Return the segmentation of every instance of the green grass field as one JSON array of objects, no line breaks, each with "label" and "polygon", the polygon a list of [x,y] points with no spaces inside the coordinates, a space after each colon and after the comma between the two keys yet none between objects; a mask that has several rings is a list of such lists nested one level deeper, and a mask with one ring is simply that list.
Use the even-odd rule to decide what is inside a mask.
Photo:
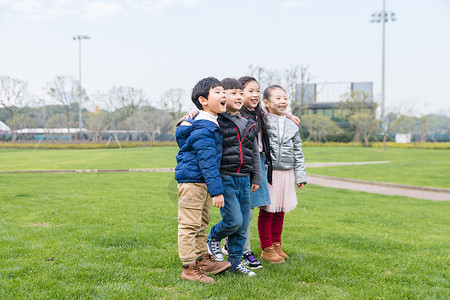
[{"label": "green grass field", "polygon": [[[114,174],[99,173],[95,174],[0,174],[0,199],[0,299],[144,299],[159,298],[190,299],[195,298],[226,299],[267,298],[290,299],[400,299],[447,299],[450,291],[449,245],[449,203],[386,196],[309,186],[299,193],[299,207],[286,215],[283,237],[284,248],[291,257],[284,265],[265,265],[253,279],[227,273],[215,276],[216,284],[212,286],[182,281],[179,277],[182,268],[177,256],[177,221],[176,186],[171,173],[122,173]],[[252,222],[252,247],[259,255],[256,218]],[[212,208],[212,223],[219,221],[218,209]]]},{"label": "green grass field", "polygon": [[50,170],[73,169],[126,169],[149,168],[160,168],[173,167],[177,164],[175,157],[178,151],[177,147],[144,147],[141,148],[107,149],[83,150],[53,150],[9,149],[0,149],[0,170]]},{"label": "green grass field", "polygon": [[385,151],[379,148],[356,148],[344,147],[340,148],[336,147],[330,149],[328,148],[311,147],[304,149],[307,162],[337,162],[346,161],[350,162],[359,161],[391,161],[387,164],[314,168],[309,168],[306,172],[330,176],[395,183],[422,186],[445,188],[450,188],[450,152],[446,150],[404,149],[389,149]]},{"label": "green grass field", "polygon": [[[450,150],[402,149],[389,149],[385,151],[380,148],[334,147],[305,147],[304,151],[307,162],[344,162],[367,161],[392,161],[388,164],[332,167],[320,168],[307,168],[308,173],[367,180],[433,187],[450,188]],[[90,150],[38,150],[16,149],[0,149],[0,170],[38,170],[83,169],[122,169],[161,168],[174,167],[176,163],[175,157],[178,147],[148,147],[146,148],[108,149]]]}]

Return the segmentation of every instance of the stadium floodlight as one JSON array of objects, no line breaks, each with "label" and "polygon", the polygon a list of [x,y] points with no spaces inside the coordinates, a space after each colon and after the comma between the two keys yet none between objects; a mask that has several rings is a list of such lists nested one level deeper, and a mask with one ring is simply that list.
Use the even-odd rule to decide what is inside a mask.
[{"label": "stadium floodlight", "polygon": [[90,39],[90,37],[86,35],[75,35],[77,36],[73,36],[73,40],[78,40],[79,44],[79,80],[78,84],[79,92],[79,131],[80,137],[81,137],[83,125],[82,124],[82,95],[81,90],[82,92],[81,81],[81,41],[85,39]]},{"label": "stadium floodlight", "polygon": [[386,134],[386,129],[387,131],[385,120],[385,23],[389,21],[393,22],[397,20],[395,13],[391,11],[386,13],[385,6],[385,0],[383,0],[383,7],[381,12],[376,12],[371,14],[372,19],[369,21],[372,23],[382,23],[382,69],[381,92],[381,115],[380,119],[381,123],[381,127],[383,131],[383,134]]}]

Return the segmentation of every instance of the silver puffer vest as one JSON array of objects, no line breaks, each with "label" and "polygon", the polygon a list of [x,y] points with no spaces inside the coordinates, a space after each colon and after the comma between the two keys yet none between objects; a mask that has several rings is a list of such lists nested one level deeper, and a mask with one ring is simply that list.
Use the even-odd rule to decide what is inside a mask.
[{"label": "silver puffer vest", "polygon": [[306,175],[304,159],[304,155],[302,149],[302,143],[298,127],[291,119],[286,119],[283,135],[279,136],[279,117],[269,113],[267,116],[268,124],[268,131],[270,143],[273,168],[275,170],[284,170],[293,169],[294,171],[296,183],[306,183]]}]

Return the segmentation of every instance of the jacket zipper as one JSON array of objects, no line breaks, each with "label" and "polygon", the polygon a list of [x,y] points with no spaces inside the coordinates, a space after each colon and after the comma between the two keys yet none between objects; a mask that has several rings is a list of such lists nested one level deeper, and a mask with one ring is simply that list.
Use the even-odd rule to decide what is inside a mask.
[{"label": "jacket zipper", "polygon": [[243,164],[243,156],[242,147],[242,143],[245,137],[251,128],[257,124],[255,123],[248,128],[246,132],[243,136],[242,141],[240,138],[238,126],[236,126],[238,140],[239,144],[240,156],[240,164],[237,173],[240,173],[241,168]]},{"label": "jacket zipper", "polygon": [[280,140],[279,131],[279,119],[277,116],[277,127],[276,129],[278,133],[278,150],[277,167],[278,170],[280,161],[281,153],[281,141],[283,140],[286,128],[286,123],[283,129],[283,132]]}]

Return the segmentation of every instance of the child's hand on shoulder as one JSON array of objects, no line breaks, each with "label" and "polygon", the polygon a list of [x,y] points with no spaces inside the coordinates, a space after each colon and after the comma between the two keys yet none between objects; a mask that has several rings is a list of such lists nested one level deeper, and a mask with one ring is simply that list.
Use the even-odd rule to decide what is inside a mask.
[{"label": "child's hand on shoulder", "polygon": [[219,194],[221,195],[213,196],[212,198],[213,202],[213,206],[216,207],[220,208],[224,207],[224,199],[223,194]]},{"label": "child's hand on shoulder", "polygon": [[299,125],[301,122],[301,120],[296,116],[292,114],[290,117],[290,119],[294,122],[295,122],[296,125]]},{"label": "child's hand on shoulder", "polygon": [[194,110],[192,111],[187,113],[184,117],[185,120],[188,120],[190,118],[192,119],[193,118],[197,115],[199,114],[199,110]]},{"label": "child's hand on shoulder", "polygon": [[297,188],[302,189],[303,188],[305,184],[303,183],[299,183],[298,185],[297,183]]},{"label": "child's hand on shoulder", "polygon": [[251,191],[254,192],[259,189],[259,185],[253,184],[251,186]]}]

